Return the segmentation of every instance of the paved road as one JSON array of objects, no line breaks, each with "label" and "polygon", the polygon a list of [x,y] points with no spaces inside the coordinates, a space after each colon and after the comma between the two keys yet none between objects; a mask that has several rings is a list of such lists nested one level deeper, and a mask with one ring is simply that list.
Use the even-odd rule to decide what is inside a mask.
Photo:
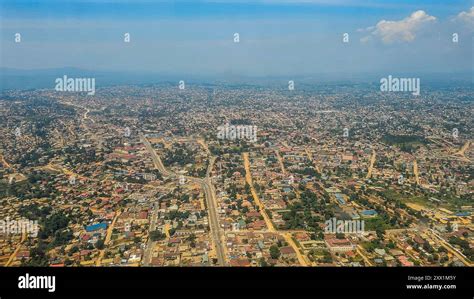
[{"label": "paved road", "polygon": [[117,220],[121,213],[121,211],[116,211],[115,217],[114,218],[110,226],[108,227],[106,235],[104,242],[104,248],[99,252],[99,256],[96,261],[96,266],[101,266],[101,263],[103,258],[105,254],[105,251],[107,247],[111,240],[111,238],[115,224]]},{"label": "paved road", "polygon": [[373,150],[370,161],[370,163],[366,177],[368,180],[371,177],[375,161],[376,157],[376,152],[377,151]]},{"label": "paved road", "polygon": [[[152,256],[152,252],[156,242],[152,240],[150,236],[149,237],[148,242],[145,249],[143,259],[143,265],[148,266],[151,262]],[[149,232],[149,234],[154,231],[156,230],[156,226],[158,213],[157,210],[158,204],[154,203],[150,218],[151,218]]]},{"label": "paved road", "polygon": [[415,159],[413,163],[413,171],[415,175],[415,180],[417,185],[420,186],[420,182],[419,177],[418,167],[416,159]]},{"label": "paved road", "polygon": [[[201,186],[204,191],[208,207],[209,223],[212,237],[214,241],[218,263],[218,265],[222,266],[226,265],[223,244],[223,235],[220,228],[217,214],[215,190],[212,184],[209,175],[204,179],[187,176],[185,176],[186,179]],[[165,168],[160,158],[150,143],[144,135],[140,135],[140,138],[147,150],[151,155],[156,168],[165,176],[178,177],[176,173],[170,171]],[[211,161],[215,160],[211,157]]]},{"label": "paved road", "polygon": [[[251,174],[250,167],[249,153],[247,152],[242,155],[244,162],[244,166],[246,173],[245,178],[246,176],[246,182],[249,184],[251,192],[255,202],[258,206],[261,214],[266,224],[269,231],[270,232],[278,233],[273,224],[271,220],[266,212],[264,204],[260,200],[256,191],[253,185],[253,182]],[[303,266],[308,266],[308,263],[300,252],[294,241],[292,239],[290,232],[279,234],[284,237],[286,241],[294,250],[296,252],[299,263]],[[281,165],[283,173],[285,171],[284,166],[280,156]],[[276,152],[279,157],[278,151],[276,151]]]},{"label": "paved road", "polygon": [[25,231],[24,233],[23,231],[21,239],[14,252],[12,253],[4,266],[7,267],[11,266],[12,262],[15,260],[17,255],[26,239],[27,235]]},{"label": "paved road", "polygon": [[452,254],[456,256],[465,266],[471,267],[473,266],[466,256],[464,254],[454,247],[442,237],[433,229],[426,229],[428,230],[424,231],[429,233],[440,241],[443,246]]},{"label": "paved road", "polygon": [[247,184],[250,186],[250,190],[254,200],[256,204],[259,208],[259,210],[266,224],[269,231],[271,232],[275,232],[276,230],[274,226],[266,212],[264,204],[261,202],[259,197],[253,185],[253,182],[251,174],[250,167],[249,152],[248,154],[247,152],[242,154],[243,159],[244,163],[244,168],[246,172],[245,176]]},{"label": "paved road", "polygon": [[367,256],[365,252],[365,251],[362,246],[358,245],[356,247],[356,251],[363,259],[365,263],[369,266],[373,266],[373,265],[370,261],[370,260]]},{"label": "paved road", "polygon": [[4,166],[4,168],[11,168],[11,165],[7,162],[2,154],[0,154],[0,164],[1,162]]}]

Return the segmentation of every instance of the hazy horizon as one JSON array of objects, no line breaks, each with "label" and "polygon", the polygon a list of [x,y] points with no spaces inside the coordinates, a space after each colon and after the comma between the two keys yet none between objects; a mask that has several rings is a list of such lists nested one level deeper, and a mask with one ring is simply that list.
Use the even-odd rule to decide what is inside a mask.
[{"label": "hazy horizon", "polygon": [[472,83],[472,73],[466,72],[441,73],[433,72],[418,73],[414,72],[402,72],[386,73],[382,72],[346,73],[317,73],[305,75],[292,74],[276,76],[250,76],[227,73],[208,75],[177,74],[141,71],[122,71],[92,70],[69,67],[59,68],[28,70],[5,68],[0,68],[0,90],[53,89],[55,85],[55,80],[64,76],[71,78],[96,78],[97,87],[122,86],[130,85],[134,86],[156,84],[156,85],[167,84],[176,85],[182,80],[192,85],[200,85],[204,84],[217,85],[227,84],[232,85],[239,84],[261,86],[282,86],[286,88],[289,80],[295,81],[296,86],[307,87],[311,85],[350,84],[379,84],[379,80],[390,75],[396,77],[414,77],[421,78],[423,85],[450,85],[464,87],[470,87],[468,83]]},{"label": "hazy horizon", "polygon": [[[471,1],[415,1],[299,1],[259,0],[209,1],[76,1],[18,1],[2,0],[0,14],[1,19],[0,40],[2,44],[0,56],[0,67],[31,70],[69,67],[101,71],[122,72],[150,72],[164,74],[186,74],[192,76],[213,76],[220,74],[263,77],[274,76],[308,76],[321,73],[349,74],[378,72],[387,73],[447,73],[472,72],[472,36],[474,20],[474,8]],[[130,43],[124,42],[124,33],[130,33]],[[15,42],[15,33],[21,33],[21,42]],[[458,34],[458,42],[453,43],[453,33]],[[235,33],[239,33],[239,41],[235,42]],[[344,43],[344,33],[348,34]]]}]

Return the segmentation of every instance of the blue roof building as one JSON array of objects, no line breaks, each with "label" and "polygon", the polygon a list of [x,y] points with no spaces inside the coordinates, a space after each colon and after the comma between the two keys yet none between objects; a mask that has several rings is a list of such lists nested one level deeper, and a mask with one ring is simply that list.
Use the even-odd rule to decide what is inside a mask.
[{"label": "blue roof building", "polygon": [[336,193],[335,196],[337,200],[338,200],[341,205],[345,205],[346,202],[345,201],[343,198],[343,197],[340,193]]},{"label": "blue roof building", "polygon": [[91,232],[103,229],[106,230],[107,228],[107,223],[103,222],[105,223],[98,223],[91,225],[85,227],[87,228],[85,228],[87,232]]},{"label": "blue roof building", "polygon": [[361,211],[361,214],[364,216],[372,216],[377,215],[377,212],[374,210],[365,210]]}]

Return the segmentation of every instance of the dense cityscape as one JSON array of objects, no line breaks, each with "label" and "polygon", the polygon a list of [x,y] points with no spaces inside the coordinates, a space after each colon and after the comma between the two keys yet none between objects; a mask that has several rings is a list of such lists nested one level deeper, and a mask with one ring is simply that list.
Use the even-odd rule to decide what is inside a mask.
[{"label": "dense cityscape", "polygon": [[[472,221],[474,184],[473,90],[469,85],[425,86],[420,95],[403,92],[384,92],[375,84],[321,84],[272,87],[231,84],[175,84],[129,85],[98,88],[94,94],[43,89],[5,91],[0,98],[0,219],[9,219],[0,232],[0,266],[11,266],[348,266],[473,266],[474,244]],[[23,219],[33,222],[38,229],[13,229],[8,223],[20,224]]]}]

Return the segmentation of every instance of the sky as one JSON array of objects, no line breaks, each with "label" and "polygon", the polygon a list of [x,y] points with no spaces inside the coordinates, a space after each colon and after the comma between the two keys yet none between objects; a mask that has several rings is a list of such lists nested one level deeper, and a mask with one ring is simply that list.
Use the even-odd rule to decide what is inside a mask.
[{"label": "sky", "polygon": [[[71,67],[91,70],[149,72],[168,74],[269,76],[292,76],[330,73],[339,74],[375,72],[409,75],[420,72],[444,73],[459,72],[472,73],[473,61],[474,2],[457,0],[439,1],[309,0],[214,0],[176,1],[76,0],[0,0],[0,67],[29,70]],[[130,43],[124,43],[124,33],[130,33]],[[21,33],[21,42],[15,43],[15,33]],[[458,33],[458,42],[453,44],[453,33]],[[239,43],[234,42],[234,33],[239,33]],[[347,32],[348,43],[342,41]]]}]

